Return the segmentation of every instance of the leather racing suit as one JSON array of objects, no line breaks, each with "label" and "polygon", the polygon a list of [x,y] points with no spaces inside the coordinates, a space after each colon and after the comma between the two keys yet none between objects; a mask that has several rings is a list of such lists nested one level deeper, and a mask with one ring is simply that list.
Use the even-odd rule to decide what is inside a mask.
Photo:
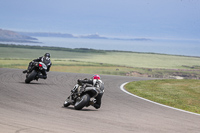
[{"label": "leather racing suit", "polygon": [[85,79],[81,80],[83,79],[78,79],[78,84],[83,86],[82,89],[83,89],[88,86],[91,86],[96,87],[96,88],[99,93],[95,98],[95,99],[94,101],[90,101],[90,105],[94,106],[97,110],[98,109],[101,107],[101,100],[104,93],[104,82],[103,84],[102,80],[92,79]]},{"label": "leather racing suit", "polygon": [[34,68],[34,62],[42,62],[47,66],[47,70],[45,71],[46,70],[41,71],[42,75],[39,75],[38,78],[41,78],[46,79],[47,77],[46,71],[47,72],[49,72],[50,68],[52,64],[50,58],[46,58],[43,56],[41,57],[40,57],[36,59],[35,59],[29,63],[29,65],[27,71],[29,74]]}]

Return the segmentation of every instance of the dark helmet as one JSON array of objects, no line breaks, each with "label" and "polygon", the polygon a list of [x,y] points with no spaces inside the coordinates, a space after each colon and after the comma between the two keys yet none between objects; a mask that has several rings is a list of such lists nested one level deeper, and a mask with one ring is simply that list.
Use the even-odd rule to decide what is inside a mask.
[{"label": "dark helmet", "polygon": [[50,58],[50,53],[45,53],[44,57],[46,58],[46,57]]}]

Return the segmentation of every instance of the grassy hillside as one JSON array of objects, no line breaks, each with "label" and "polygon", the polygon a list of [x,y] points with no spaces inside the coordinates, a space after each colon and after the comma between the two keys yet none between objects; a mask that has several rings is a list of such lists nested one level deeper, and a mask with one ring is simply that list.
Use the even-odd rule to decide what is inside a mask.
[{"label": "grassy hillside", "polygon": [[187,77],[189,76],[196,77],[196,78],[200,77],[200,58],[196,57],[179,56],[171,55],[158,54],[140,53],[129,52],[115,51],[108,51],[88,49],[73,49],[63,48],[49,47],[14,45],[0,45],[0,67],[4,67],[19,68],[25,69],[31,60],[43,55],[47,52],[51,53],[51,57],[53,65],[51,70],[56,71],[74,72],[89,73],[98,73],[105,74],[124,75],[136,76],[155,77],[183,76]]}]

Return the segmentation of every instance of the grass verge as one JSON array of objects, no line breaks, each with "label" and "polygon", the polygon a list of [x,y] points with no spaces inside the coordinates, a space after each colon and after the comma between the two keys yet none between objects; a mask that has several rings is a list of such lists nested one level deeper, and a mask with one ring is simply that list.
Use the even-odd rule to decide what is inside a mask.
[{"label": "grass verge", "polygon": [[183,79],[185,80],[166,79],[162,79],[164,80],[157,80],[141,81],[131,82],[125,85],[125,89],[131,93],[132,93],[139,96],[162,104],[181,109],[192,112],[200,114],[200,84],[199,80]]}]

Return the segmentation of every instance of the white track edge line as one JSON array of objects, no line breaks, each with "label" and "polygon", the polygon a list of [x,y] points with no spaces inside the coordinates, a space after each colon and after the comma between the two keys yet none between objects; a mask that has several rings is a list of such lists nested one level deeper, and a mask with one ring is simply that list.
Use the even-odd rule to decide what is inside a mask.
[{"label": "white track edge line", "polygon": [[195,113],[187,111],[180,109],[179,109],[172,107],[162,104],[149,100],[138,96],[133,94],[129,92],[124,89],[124,85],[125,85],[130,82],[125,82],[127,83],[123,83],[120,87],[121,90],[130,95],[138,98],[149,102],[152,103],[162,106],[168,108],[176,110],[187,113],[195,115],[200,116],[200,114]]}]

